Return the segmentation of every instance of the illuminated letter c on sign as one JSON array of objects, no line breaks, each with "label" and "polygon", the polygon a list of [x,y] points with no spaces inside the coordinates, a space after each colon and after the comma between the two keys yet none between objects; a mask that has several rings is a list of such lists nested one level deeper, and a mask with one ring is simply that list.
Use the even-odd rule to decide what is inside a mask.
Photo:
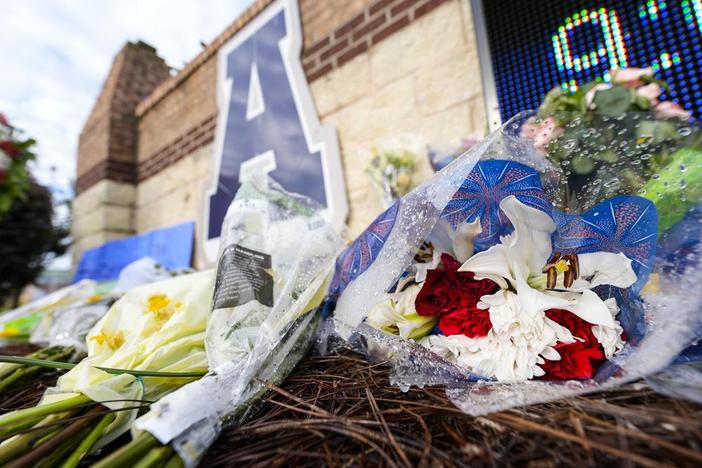
[{"label": "illuminated letter c on sign", "polygon": [[218,59],[218,96],[219,114],[215,144],[215,168],[212,186],[206,199],[204,227],[205,253],[209,259],[215,259],[222,222],[227,209],[246,174],[254,170],[267,172],[286,189],[310,197],[326,207],[327,219],[337,227],[342,226],[348,212],[335,128],[320,125],[300,60],[302,40],[298,8],[296,0],[278,0],[268,7],[220,49]]}]

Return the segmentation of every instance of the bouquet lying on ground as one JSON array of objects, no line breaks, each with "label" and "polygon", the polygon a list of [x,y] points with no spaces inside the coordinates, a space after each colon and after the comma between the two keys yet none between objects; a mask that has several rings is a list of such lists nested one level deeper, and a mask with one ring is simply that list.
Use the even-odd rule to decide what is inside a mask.
[{"label": "bouquet lying on ground", "polygon": [[138,411],[165,394],[202,375],[208,369],[204,343],[206,323],[209,316],[214,276],[213,272],[203,272],[169,279],[133,289],[116,302],[87,335],[88,356],[76,365],[65,363],[55,363],[56,367],[72,368],[58,380],[56,388],[49,389],[36,407],[17,410],[0,416],[0,436],[5,439],[0,446],[0,464],[12,460],[19,465],[53,465],[76,466],[85,455],[97,450],[128,430]]},{"label": "bouquet lying on ground", "polygon": [[[117,280],[98,282],[90,280],[82,280],[29,303],[0,315],[0,343],[7,344],[28,341],[42,348],[26,357],[33,359],[76,362],[83,358],[88,352],[86,337],[95,323],[105,315],[114,301],[125,292],[138,286],[185,273],[186,271],[175,270],[169,271],[149,257],[145,257],[128,265],[121,271]],[[21,385],[28,387],[32,378],[40,376],[42,370],[47,369],[29,362],[23,363],[21,359],[12,363],[6,362],[0,363],[0,392],[14,391]]]},{"label": "bouquet lying on ground", "polygon": [[[520,115],[380,215],[338,259],[330,296],[336,300],[335,323],[338,334],[357,348],[392,363],[391,381],[403,388],[413,385],[445,384],[453,401],[464,411],[475,414],[591,391],[658,372],[699,337],[702,295],[696,284],[700,276],[699,233],[680,220],[672,226],[692,235],[685,247],[659,241],[659,213],[652,201],[622,187],[618,195],[594,202],[575,212],[563,189],[585,203],[584,186],[571,184],[570,173],[553,166],[520,130],[531,114]],[[692,208],[683,215],[699,225],[701,212]],[[702,179],[685,179],[696,191],[701,189]],[[599,130],[594,128],[590,137],[597,138]],[[610,163],[598,161],[600,168]]]},{"label": "bouquet lying on ground", "polygon": [[210,372],[202,378],[163,398],[134,424],[136,439],[104,461],[104,466],[124,466],[141,458],[165,461],[174,449],[186,466],[194,466],[225,426],[240,423],[252,414],[256,403],[271,384],[278,384],[288,375],[309,348],[321,318],[318,308],[325,296],[335,257],[341,246],[340,238],[321,216],[322,209],[310,200],[284,191],[270,179],[257,177],[241,186],[226,215],[222,231],[212,314],[206,332],[206,348]]}]

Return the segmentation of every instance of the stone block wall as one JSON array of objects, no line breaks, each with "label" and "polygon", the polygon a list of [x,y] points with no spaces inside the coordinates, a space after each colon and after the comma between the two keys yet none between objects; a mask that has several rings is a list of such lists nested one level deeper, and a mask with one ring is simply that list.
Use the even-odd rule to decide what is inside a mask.
[{"label": "stone block wall", "polygon": [[[342,2],[322,2],[315,0],[299,0],[304,39],[303,63],[320,119],[334,124],[338,130],[350,209],[349,236],[357,235],[381,210],[380,200],[364,170],[375,150],[407,149],[419,155],[418,180],[429,177],[431,172],[426,156],[427,146],[458,146],[463,138],[483,137],[487,129],[479,66],[470,7],[468,0],[354,0]],[[134,162],[135,190],[119,199],[133,204],[132,230],[142,232],[190,220],[197,221],[199,237],[206,191],[210,183],[216,115],[216,55],[219,48],[271,1],[259,0],[179,73],[165,80],[133,109],[137,123],[137,138]],[[201,268],[205,262],[197,238],[195,264]],[[87,205],[79,194],[76,206]],[[76,224],[86,223],[77,216]]]}]

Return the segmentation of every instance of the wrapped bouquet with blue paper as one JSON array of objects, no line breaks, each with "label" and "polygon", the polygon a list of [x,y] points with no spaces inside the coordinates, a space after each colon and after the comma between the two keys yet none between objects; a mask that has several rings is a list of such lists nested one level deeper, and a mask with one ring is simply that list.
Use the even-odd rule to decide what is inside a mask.
[{"label": "wrapped bouquet with blue paper", "polygon": [[[467,414],[479,414],[601,390],[659,373],[678,359],[695,360],[702,319],[702,292],[697,285],[702,274],[700,259],[700,201],[692,198],[702,187],[702,178],[696,175],[702,159],[688,161],[689,171],[662,166],[677,161],[664,140],[657,142],[662,155],[654,168],[649,152],[629,152],[631,133],[613,133],[612,126],[589,126],[577,142],[560,140],[559,145],[575,145],[559,165],[549,156],[533,127],[544,117],[531,112],[520,114],[381,214],[338,258],[330,293],[336,334],[374,359],[388,360],[392,364],[391,381],[400,388],[444,384],[452,401]],[[618,172],[617,161],[600,158],[601,152],[585,151],[585,141],[607,141],[606,150],[623,159],[628,173]],[[591,165],[610,178],[587,174],[587,178],[574,178],[574,160],[579,168]],[[629,121],[628,131],[643,135],[653,127],[645,119]],[[673,117],[666,124],[700,134],[697,125]],[[675,204],[676,215],[671,217],[669,186],[677,186],[682,202]],[[642,183],[621,182],[617,177],[641,176]],[[600,183],[616,184],[616,190],[594,190]],[[688,152],[699,151],[686,138]],[[665,177],[659,191],[651,187]]]}]

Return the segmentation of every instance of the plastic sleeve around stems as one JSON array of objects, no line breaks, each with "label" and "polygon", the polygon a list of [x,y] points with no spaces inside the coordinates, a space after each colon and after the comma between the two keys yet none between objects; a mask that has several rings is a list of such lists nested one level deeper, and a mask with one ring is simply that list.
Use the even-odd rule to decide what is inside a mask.
[{"label": "plastic sleeve around stems", "polygon": [[[254,413],[256,404],[267,390],[269,385],[276,385],[283,381],[306,353],[314,338],[321,317],[315,310],[301,317],[293,323],[288,331],[265,358],[253,362],[258,368],[247,373],[246,382],[239,382],[243,392],[234,396],[229,394],[231,388],[237,385],[241,373],[233,372],[220,380],[223,375],[207,375],[197,387],[209,382],[213,386],[205,385],[206,390],[217,394],[208,394],[210,398],[203,398],[199,388],[192,390],[197,393],[200,400],[208,402],[223,401],[217,396],[222,396],[226,399],[216,409],[209,406],[200,413],[201,419],[188,430],[174,439],[171,444],[185,466],[195,466],[201,457],[220,433],[222,428],[243,423]],[[138,449],[138,444],[133,443],[134,448],[123,450],[123,458],[113,460],[114,465],[100,465],[100,468],[115,466],[123,466],[127,461],[127,455]],[[153,437],[142,433],[136,440]],[[169,405],[176,415],[181,413]],[[207,411],[216,412],[207,417]],[[192,398],[186,399],[192,404]],[[146,426],[145,430],[154,430]]]}]

